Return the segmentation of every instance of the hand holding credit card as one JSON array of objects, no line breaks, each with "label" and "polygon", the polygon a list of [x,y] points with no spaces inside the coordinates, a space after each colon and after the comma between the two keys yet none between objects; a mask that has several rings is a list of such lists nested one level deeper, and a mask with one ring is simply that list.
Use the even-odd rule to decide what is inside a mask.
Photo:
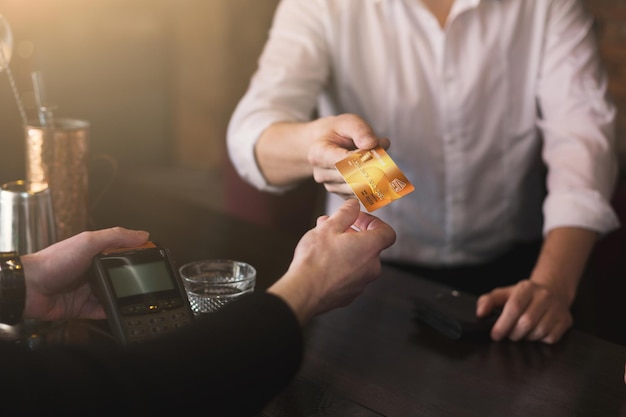
[{"label": "hand holding credit card", "polygon": [[400,198],[413,191],[414,187],[383,148],[379,146],[370,150],[359,150],[346,158],[336,163],[335,166],[366,209],[370,212],[382,207]]}]

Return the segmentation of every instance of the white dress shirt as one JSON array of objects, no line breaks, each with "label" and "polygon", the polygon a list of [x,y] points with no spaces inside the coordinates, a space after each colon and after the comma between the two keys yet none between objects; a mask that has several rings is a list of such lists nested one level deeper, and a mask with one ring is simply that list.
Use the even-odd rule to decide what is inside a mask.
[{"label": "white dress shirt", "polygon": [[[599,61],[590,17],[577,0],[455,0],[444,29],[419,0],[281,0],[269,36],[250,87],[233,114],[228,130],[228,147],[231,158],[241,176],[260,189],[276,192],[285,190],[267,184],[255,160],[254,145],[265,128],[278,121],[309,121],[316,108],[320,116],[354,113],[365,119],[378,135],[392,141],[388,152],[415,187],[415,192],[372,213],[391,224],[397,232],[397,242],[383,253],[384,258],[438,265],[470,264],[490,260],[516,243],[540,239],[543,234],[557,227],[572,226],[606,233],[620,226],[609,202],[615,184],[617,169],[614,132],[615,106],[606,98],[607,79]],[[331,213],[343,200],[331,194],[326,205]]]}]

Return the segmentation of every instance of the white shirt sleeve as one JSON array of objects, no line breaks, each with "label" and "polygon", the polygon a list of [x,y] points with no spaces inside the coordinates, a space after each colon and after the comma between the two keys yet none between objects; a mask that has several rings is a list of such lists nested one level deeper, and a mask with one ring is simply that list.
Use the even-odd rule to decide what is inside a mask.
[{"label": "white shirt sleeve", "polygon": [[614,128],[616,111],[611,101],[607,99],[607,77],[598,57],[592,26],[592,18],[584,12],[579,1],[564,0],[552,2],[548,17],[549,21],[545,38],[545,49],[540,70],[537,96],[540,114],[538,124],[542,131],[544,139],[543,158],[548,167],[547,187],[548,195],[544,203],[544,234],[555,227],[572,226],[587,228],[604,234],[618,227],[620,223],[609,203],[618,173]]},{"label": "white shirt sleeve", "polygon": [[227,145],[229,156],[239,174],[247,181],[259,189],[272,192],[283,192],[291,187],[275,187],[267,183],[256,161],[254,148],[257,141],[265,129],[276,122],[298,122],[311,120],[315,110],[319,93],[328,77],[328,53],[326,49],[325,33],[319,18],[325,3],[315,0],[300,1],[296,0],[283,0],[278,6],[268,41],[260,57],[258,68],[251,80],[251,85],[235,110],[229,124],[227,134]]}]

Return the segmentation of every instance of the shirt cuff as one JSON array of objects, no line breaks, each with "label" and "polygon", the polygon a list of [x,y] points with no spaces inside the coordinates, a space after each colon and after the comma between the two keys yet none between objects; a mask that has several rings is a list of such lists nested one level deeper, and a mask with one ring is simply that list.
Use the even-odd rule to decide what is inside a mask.
[{"label": "shirt cuff", "polygon": [[589,191],[584,193],[576,192],[565,192],[551,195],[546,198],[543,209],[545,218],[543,231],[545,236],[550,230],[560,227],[579,227],[595,231],[603,235],[615,230],[620,227],[620,222],[614,210],[606,199],[596,192]]},{"label": "shirt cuff", "polygon": [[273,124],[281,121],[285,121],[285,116],[281,113],[264,113],[248,117],[246,121],[237,130],[237,132],[229,132],[228,150],[230,159],[241,178],[259,190],[279,194],[285,193],[295,187],[293,186],[276,186],[269,184],[263,175],[256,159],[255,150],[256,143],[264,131]]}]

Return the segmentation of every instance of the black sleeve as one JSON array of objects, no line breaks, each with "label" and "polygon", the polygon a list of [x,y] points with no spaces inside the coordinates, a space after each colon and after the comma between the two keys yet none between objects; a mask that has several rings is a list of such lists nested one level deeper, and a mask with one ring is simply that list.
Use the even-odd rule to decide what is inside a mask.
[{"label": "black sleeve", "polygon": [[301,363],[303,345],[301,329],[292,311],[279,297],[263,292],[258,292],[244,297],[208,317],[200,319],[175,334],[151,342],[128,347],[108,346],[66,346],[46,347],[28,352],[16,345],[0,342],[0,410],[7,415],[22,415],[43,410],[48,416],[57,410],[62,416],[79,415],[133,415],[190,415],[191,410],[197,410],[208,416],[252,416],[259,412],[293,378]]}]

